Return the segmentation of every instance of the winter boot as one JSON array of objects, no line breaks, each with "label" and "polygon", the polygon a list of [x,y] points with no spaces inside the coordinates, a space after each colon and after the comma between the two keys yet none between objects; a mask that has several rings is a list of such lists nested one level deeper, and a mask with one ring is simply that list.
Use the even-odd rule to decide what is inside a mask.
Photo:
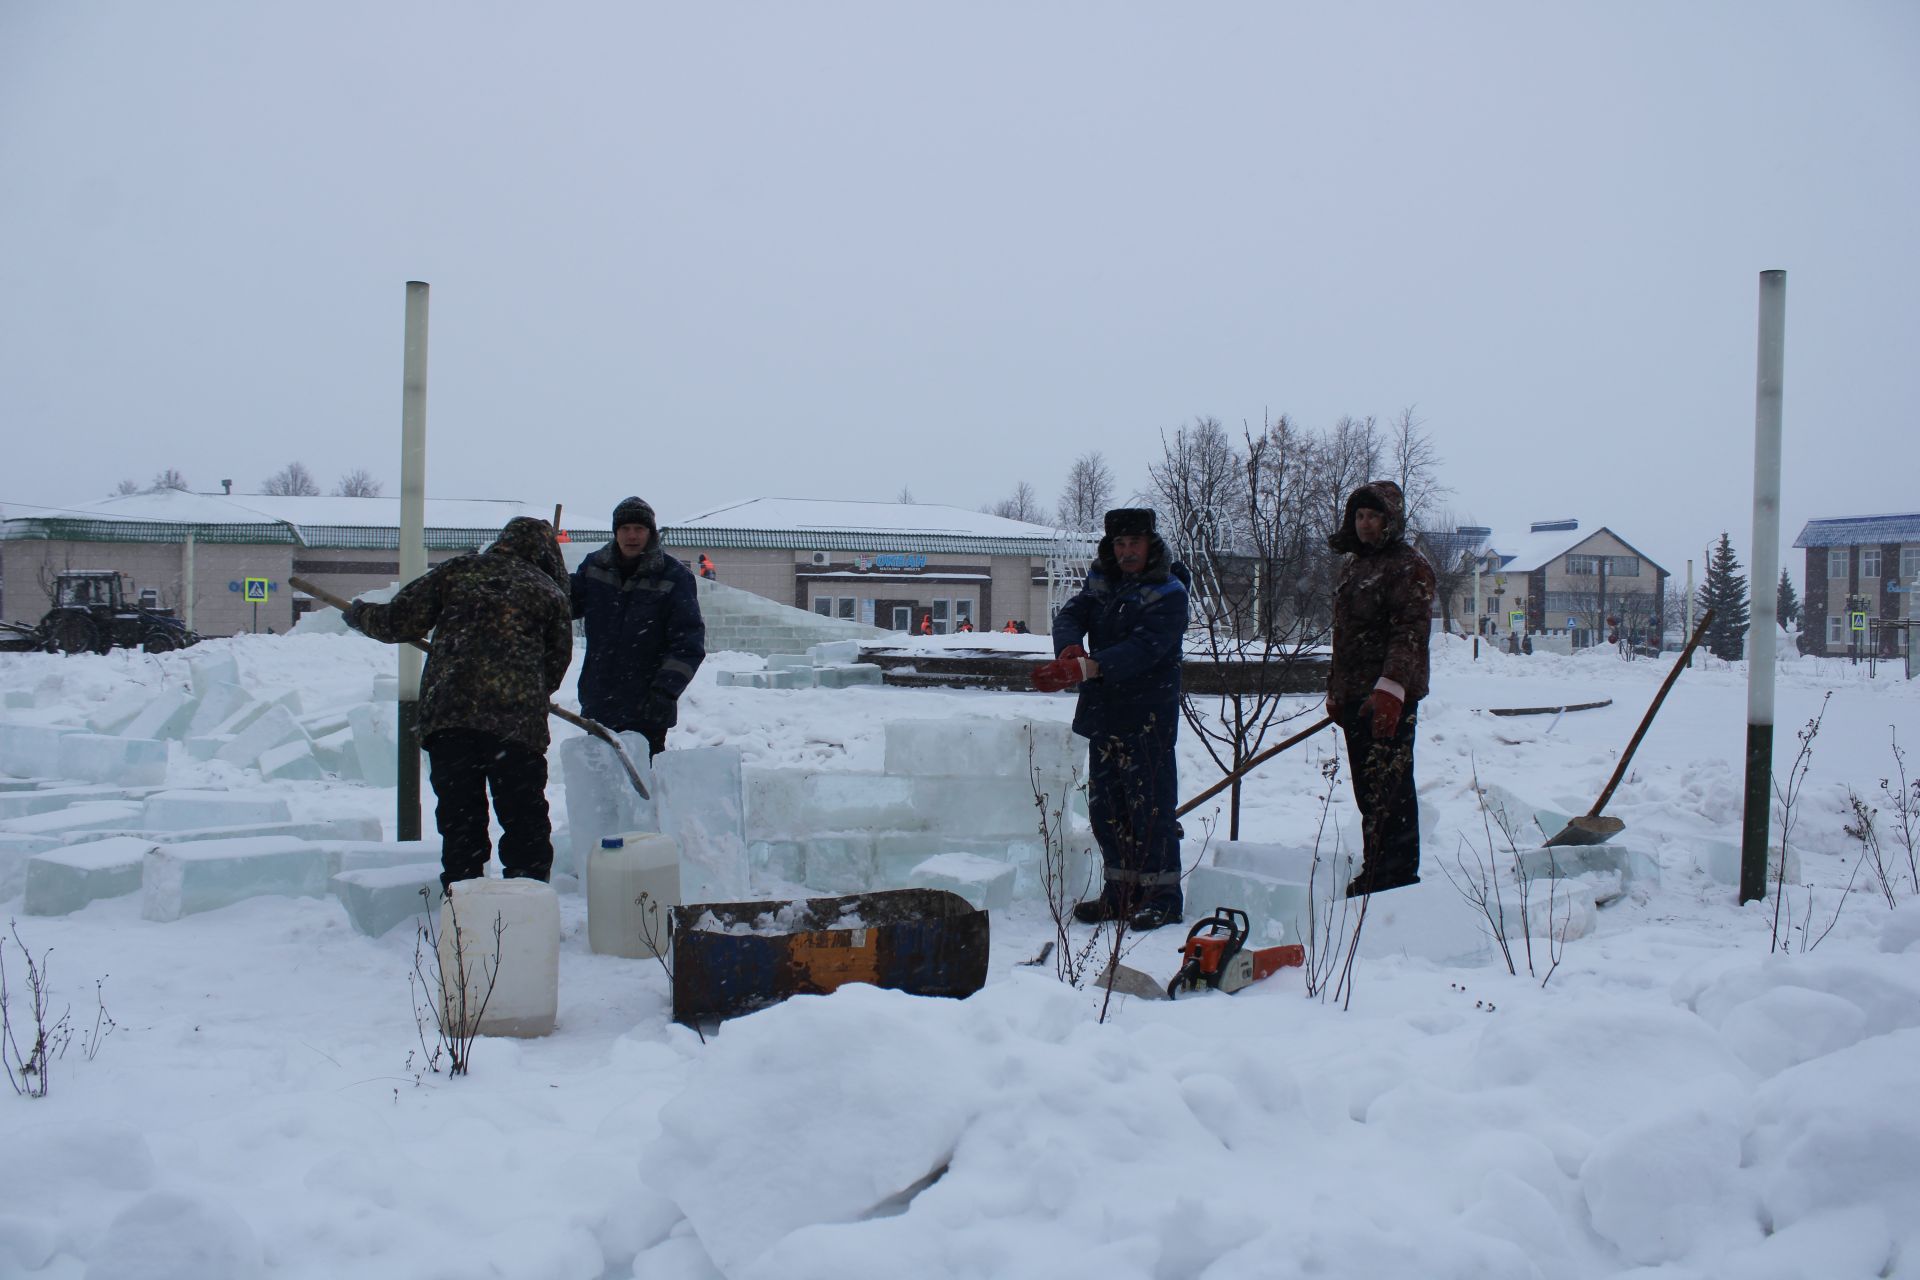
[{"label": "winter boot", "polygon": [[1177,902],[1160,901],[1149,903],[1131,915],[1129,925],[1133,931],[1142,933],[1150,932],[1169,924],[1180,924],[1183,919],[1182,905]]},{"label": "winter boot", "polygon": [[1415,869],[1391,869],[1383,871],[1377,876],[1372,874],[1363,866],[1361,872],[1354,877],[1347,887],[1345,897],[1352,898],[1420,883],[1420,878]]},{"label": "winter boot", "polygon": [[1081,902],[1075,905],[1072,911],[1073,917],[1077,922],[1085,924],[1099,924],[1121,918],[1125,913],[1117,903],[1103,894],[1099,897]]}]

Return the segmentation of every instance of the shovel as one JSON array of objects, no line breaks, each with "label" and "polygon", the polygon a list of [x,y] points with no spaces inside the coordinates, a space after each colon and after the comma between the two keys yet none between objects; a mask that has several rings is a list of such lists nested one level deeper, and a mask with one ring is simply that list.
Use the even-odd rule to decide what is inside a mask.
[{"label": "shovel", "polygon": [[[634,788],[643,799],[651,797],[636,767],[617,736],[602,724],[549,702],[549,713],[601,740],[612,748]],[[294,587],[344,612],[350,601],[326,590],[297,575],[290,575],[288,581]],[[426,653],[433,652],[427,641],[410,639],[410,644]]]},{"label": "shovel", "polygon": [[1620,782],[1637,748],[1677,677],[1686,666],[1714,617],[1714,611],[1708,608],[1678,659],[1661,686],[1626,748],[1605,788],[1588,814],[1571,818],[1568,824],[1546,841],[1544,847],[1582,846],[1603,843],[1624,829],[1624,822],[1617,818],[1600,814]]}]

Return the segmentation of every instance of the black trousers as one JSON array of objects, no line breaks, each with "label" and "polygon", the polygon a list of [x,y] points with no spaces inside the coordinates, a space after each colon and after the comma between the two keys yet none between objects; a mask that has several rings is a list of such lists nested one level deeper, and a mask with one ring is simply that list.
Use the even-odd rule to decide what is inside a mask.
[{"label": "black trousers", "polygon": [[435,732],[423,743],[429,757],[431,784],[436,796],[436,823],[442,838],[443,885],[482,876],[490,853],[488,789],[502,830],[499,851],[505,877],[549,880],[553,858],[549,813],[545,793],[548,776],[545,754],[520,743],[477,730],[448,729]]},{"label": "black trousers", "polygon": [[1166,907],[1178,913],[1182,906],[1181,870],[1176,765],[1174,746],[1178,723],[1177,713],[1164,724],[1154,723],[1135,733],[1095,735],[1089,739],[1089,820],[1104,863],[1104,900],[1129,913],[1150,906]]},{"label": "black trousers", "polygon": [[1352,788],[1361,815],[1364,859],[1361,878],[1384,884],[1399,884],[1417,876],[1420,857],[1419,819],[1413,759],[1416,734],[1417,704],[1406,705],[1393,737],[1375,741],[1370,714],[1362,715],[1357,701],[1342,707],[1341,722],[1349,753]]}]

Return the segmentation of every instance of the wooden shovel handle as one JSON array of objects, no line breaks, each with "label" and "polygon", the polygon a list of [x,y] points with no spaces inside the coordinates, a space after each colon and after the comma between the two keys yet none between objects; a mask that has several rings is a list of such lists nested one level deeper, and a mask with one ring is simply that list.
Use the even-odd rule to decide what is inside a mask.
[{"label": "wooden shovel handle", "polygon": [[1593,807],[1586,816],[1598,817],[1620,782],[1636,750],[1668,693],[1704,636],[1715,615],[1710,607],[1702,617],[1694,633],[1661,686],[1625,750],[1612,776]]}]

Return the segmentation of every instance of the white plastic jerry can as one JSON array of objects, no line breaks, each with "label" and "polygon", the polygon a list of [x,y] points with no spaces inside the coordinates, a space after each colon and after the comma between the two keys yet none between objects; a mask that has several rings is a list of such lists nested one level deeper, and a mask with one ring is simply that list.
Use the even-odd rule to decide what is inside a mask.
[{"label": "white plastic jerry can", "polygon": [[444,998],[439,1012],[442,1028],[455,1035],[463,1027],[475,1034],[520,1037],[544,1036],[554,1030],[557,1009],[559,926],[558,899],[549,884],[526,878],[498,880],[479,878],[455,882],[440,906],[438,948]]},{"label": "white plastic jerry can", "polygon": [[669,909],[681,904],[680,859],[677,843],[670,837],[658,833],[636,832],[603,837],[598,848],[590,851],[586,872],[589,947],[593,952],[632,958],[662,956],[668,948]]}]

